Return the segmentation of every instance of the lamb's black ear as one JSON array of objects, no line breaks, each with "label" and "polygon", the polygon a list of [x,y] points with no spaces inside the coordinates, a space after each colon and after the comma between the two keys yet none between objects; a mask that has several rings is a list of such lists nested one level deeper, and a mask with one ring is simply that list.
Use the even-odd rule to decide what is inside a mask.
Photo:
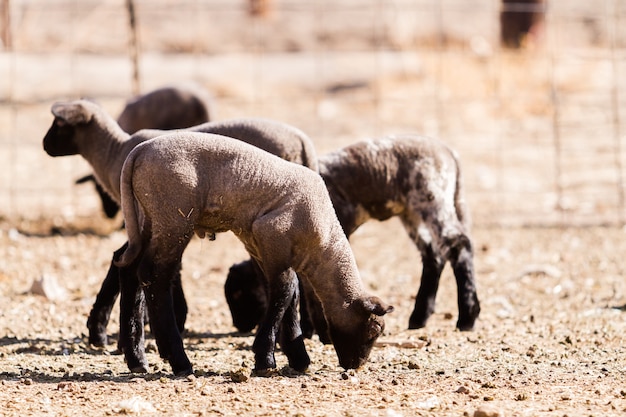
[{"label": "lamb's black ear", "polygon": [[93,115],[92,111],[83,104],[83,102],[58,102],[53,104],[51,111],[55,117],[71,125],[76,125],[82,123],[86,123],[90,121]]},{"label": "lamb's black ear", "polygon": [[382,316],[393,311],[394,307],[386,304],[376,296],[370,296],[361,299],[360,301],[364,309],[368,312],[374,314],[378,316]]}]

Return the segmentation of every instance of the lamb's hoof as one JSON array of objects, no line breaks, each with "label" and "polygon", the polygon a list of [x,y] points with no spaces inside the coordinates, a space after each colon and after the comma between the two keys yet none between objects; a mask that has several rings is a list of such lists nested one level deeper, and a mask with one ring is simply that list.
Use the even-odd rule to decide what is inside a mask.
[{"label": "lamb's hoof", "polygon": [[90,332],[88,340],[89,344],[92,346],[100,348],[108,346],[107,345],[108,339],[106,333],[104,334],[98,333],[94,333]]},{"label": "lamb's hoof", "polygon": [[193,370],[190,366],[190,368],[174,371],[174,375],[177,377],[185,377],[189,375],[193,374]]},{"label": "lamb's hoof", "polygon": [[189,375],[193,373],[193,368],[190,362],[186,356],[177,361],[170,360],[170,364],[172,368],[174,375],[178,377],[183,376]]},{"label": "lamb's hoof", "polygon": [[106,330],[106,326],[100,325],[98,321],[92,317],[93,312],[87,320],[87,326],[89,335],[88,338],[89,344],[96,347],[105,347],[108,340]]},{"label": "lamb's hoof", "polygon": [[408,329],[412,329],[411,330],[415,329],[419,329],[424,328],[426,324],[425,321],[418,321],[410,320],[409,322]]},{"label": "lamb's hoof", "polygon": [[144,366],[143,365],[139,366],[129,367],[131,373],[147,373],[148,371],[147,366]]},{"label": "lamb's hoof", "polygon": [[480,305],[476,296],[472,302],[468,303],[469,307],[460,308],[460,312],[458,320],[456,326],[460,331],[470,331],[474,329],[475,322],[479,316],[480,312]]},{"label": "lamb's hoof", "polygon": [[266,369],[254,369],[251,374],[252,376],[259,377],[270,377],[281,374],[274,368],[270,368]]},{"label": "lamb's hoof", "polygon": [[409,318],[409,322],[408,329],[420,329],[426,327],[427,322],[432,313],[425,311],[414,310]]},{"label": "lamb's hoof", "polygon": [[148,364],[146,363],[137,363],[133,364],[129,364],[128,366],[131,373],[147,373],[148,371]]},{"label": "lamb's hoof", "polygon": [[463,320],[459,319],[456,325],[457,328],[461,331],[472,331],[474,328],[475,323],[475,319],[467,320]]},{"label": "lamb's hoof", "polygon": [[149,367],[146,359],[142,356],[128,355],[127,352],[124,352],[127,365],[131,373],[147,373]]},{"label": "lamb's hoof", "polygon": [[298,372],[305,372],[308,368],[311,362],[307,354],[307,357],[296,361],[290,362],[289,365],[293,369]]},{"label": "lamb's hoof", "polygon": [[290,366],[284,366],[279,372],[280,375],[286,377],[293,378],[301,376],[306,374],[308,369],[298,370],[295,369]]},{"label": "lamb's hoof", "polygon": [[306,350],[302,336],[300,336],[295,340],[288,344],[281,344],[283,351],[287,357],[289,362],[289,366],[296,371],[300,372],[304,372],[309,366],[311,362],[310,358]]}]

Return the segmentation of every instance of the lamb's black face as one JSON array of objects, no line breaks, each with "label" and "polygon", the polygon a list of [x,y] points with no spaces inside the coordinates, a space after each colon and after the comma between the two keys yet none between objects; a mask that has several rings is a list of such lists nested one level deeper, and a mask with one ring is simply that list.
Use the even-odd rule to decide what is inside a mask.
[{"label": "lamb's black face", "polygon": [[79,150],[74,138],[75,134],[75,127],[69,124],[61,118],[56,117],[51,127],[50,127],[43,140],[43,146],[45,151],[51,156],[55,157],[60,156],[75,155],[79,153]]},{"label": "lamb's black face", "polygon": [[258,276],[258,272],[254,268],[252,261],[245,261],[230,267],[225,283],[225,295],[231,314],[233,321],[233,325],[241,332],[251,332],[263,318],[267,309],[267,299],[266,290],[262,278]]},{"label": "lamb's black face", "polygon": [[378,316],[371,315],[365,323],[354,331],[348,332],[342,331],[331,325],[329,329],[330,335],[339,360],[339,364],[345,369],[356,369],[362,366],[367,360],[373,347],[375,341],[382,333],[384,329],[384,320]]},{"label": "lamb's black face", "polygon": [[364,364],[368,358],[375,341],[383,333],[385,326],[382,316],[393,311],[393,306],[386,305],[378,297],[370,296],[355,300],[351,307],[352,324],[347,328],[345,326],[341,328],[333,324],[333,316],[327,316],[329,324],[329,332],[341,366],[346,369],[354,369],[358,368]]}]

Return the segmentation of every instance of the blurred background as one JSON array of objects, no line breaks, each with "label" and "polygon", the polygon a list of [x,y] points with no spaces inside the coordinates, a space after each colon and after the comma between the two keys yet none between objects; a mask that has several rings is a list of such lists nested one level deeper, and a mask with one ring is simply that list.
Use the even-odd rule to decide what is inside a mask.
[{"label": "blurred background", "polygon": [[98,101],[115,118],[131,96],[170,84],[193,82],[202,86],[212,95],[211,119],[218,120],[235,117],[262,116],[290,122],[311,136],[321,154],[366,138],[411,132],[440,138],[458,151],[463,168],[466,193],[475,226],[538,226],[623,225],[625,220],[626,130],[626,0],[539,0],[180,0],[0,0],[0,219],[11,222],[47,220],[61,225],[83,219],[104,219],[94,188],[73,181],[91,171],[80,156],[52,158],[43,151],[41,142],[53,119],[49,109],[55,101],[86,97]]}]

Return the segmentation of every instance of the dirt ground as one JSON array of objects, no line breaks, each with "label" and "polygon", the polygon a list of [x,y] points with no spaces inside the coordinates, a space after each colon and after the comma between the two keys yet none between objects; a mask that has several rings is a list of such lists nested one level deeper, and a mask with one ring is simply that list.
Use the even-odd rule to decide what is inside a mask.
[{"label": "dirt ground", "polygon": [[[482,310],[474,332],[454,330],[457,314],[455,281],[449,266],[443,273],[436,312],[423,330],[406,330],[422,270],[419,255],[397,220],[365,224],[350,239],[366,288],[396,308],[386,319],[386,329],[363,369],[346,372],[338,366],[334,349],[314,339],[306,342],[313,363],[305,375],[291,373],[281,352],[276,352],[280,373],[269,378],[251,377],[253,335],[236,333],[222,292],[228,266],[247,258],[242,246],[230,232],[211,242],[194,239],[184,255],[183,282],[189,305],[185,346],[196,371],[192,377],[173,378],[170,367],[159,358],[152,338],[147,340],[149,374],[130,374],[115,345],[119,323],[117,307],[109,325],[110,345],[96,350],[86,343],[86,319],[113,252],[126,239],[119,220],[104,220],[92,190],[72,185],[88,168],[76,158],[49,158],[41,149],[41,139],[51,121],[49,105],[58,98],[82,94],[97,98],[112,112],[120,109],[128,89],[124,15],[113,15],[117,2],[49,13],[42,7],[24,7],[14,45],[23,53],[0,56],[4,91],[9,91],[8,105],[0,104],[1,164],[7,168],[0,180],[0,199],[8,198],[0,218],[0,415],[23,416],[181,415],[270,416],[617,416],[626,414],[626,260],[626,229],[619,227],[566,227],[588,222],[615,224],[614,151],[605,94],[610,88],[610,60],[598,58],[607,49],[554,59],[542,52],[496,55],[488,38],[468,36],[485,21],[467,18],[463,6],[444,9],[444,30],[459,29],[445,50],[412,32],[415,18],[424,18],[423,32],[433,32],[432,4],[397,14],[398,25],[374,25],[379,9],[362,10],[345,0],[337,13],[308,8],[305,0],[266,21],[248,23],[240,10],[227,10],[211,25],[196,24],[220,10],[188,7],[180,16],[173,2],[161,13],[143,14],[144,86],[154,86],[180,78],[197,78],[215,94],[220,118],[259,114],[291,122],[313,136],[321,153],[376,133],[412,130],[439,135],[460,151],[475,228],[473,232],[477,281]],[[562,195],[555,195],[551,87],[565,98],[558,116],[563,120]],[[171,56],[153,51],[165,42]],[[580,41],[562,30],[564,41]],[[178,29],[191,21],[196,31]],[[96,25],[106,13],[109,25]],[[73,18],[70,25],[51,24]],[[548,226],[516,227],[522,223]]]},{"label": "dirt ground", "polygon": [[[0,302],[3,306],[0,324],[0,402],[4,415],[163,415],[410,416],[414,415],[587,416],[623,415],[626,410],[626,350],[624,346],[626,289],[623,256],[626,249],[626,231],[617,228],[533,229],[475,229],[476,265],[482,311],[474,332],[456,332],[456,290],[449,266],[443,274],[436,313],[424,329],[408,331],[406,327],[419,281],[420,258],[396,221],[367,224],[351,239],[367,288],[397,308],[386,317],[386,330],[363,369],[346,372],[339,367],[334,350],[314,339],[306,343],[313,362],[305,375],[295,375],[287,369],[284,355],[276,353],[280,374],[269,378],[251,377],[253,335],[235,333],[221,288],[229,265],[246,258],[241,245],[232,234],[219,235],[216,243],[195,239],[185,253],[183,282],[190,308],[185,346],[195,368],[195,375],[180,379],[172,377],[171,368],[158,357],[152,338],[148,340],[150,373],[143,375],[129,374],[122,357],[115,354],[117,308],[109,326],[110,346],[100,351],[86,344],[86,318],[111,253],[124,239],[125,233],[116,231],[111,234],[81,233],[72,228],[60,229],[61,235],[52,235],[40,224],[1,225],[0,242],[4,254],[0,267]],[[33,282],[44,276],[48,297],[33,294]],[[103,231],[99,225],[79,224],[75,229]]]}]

